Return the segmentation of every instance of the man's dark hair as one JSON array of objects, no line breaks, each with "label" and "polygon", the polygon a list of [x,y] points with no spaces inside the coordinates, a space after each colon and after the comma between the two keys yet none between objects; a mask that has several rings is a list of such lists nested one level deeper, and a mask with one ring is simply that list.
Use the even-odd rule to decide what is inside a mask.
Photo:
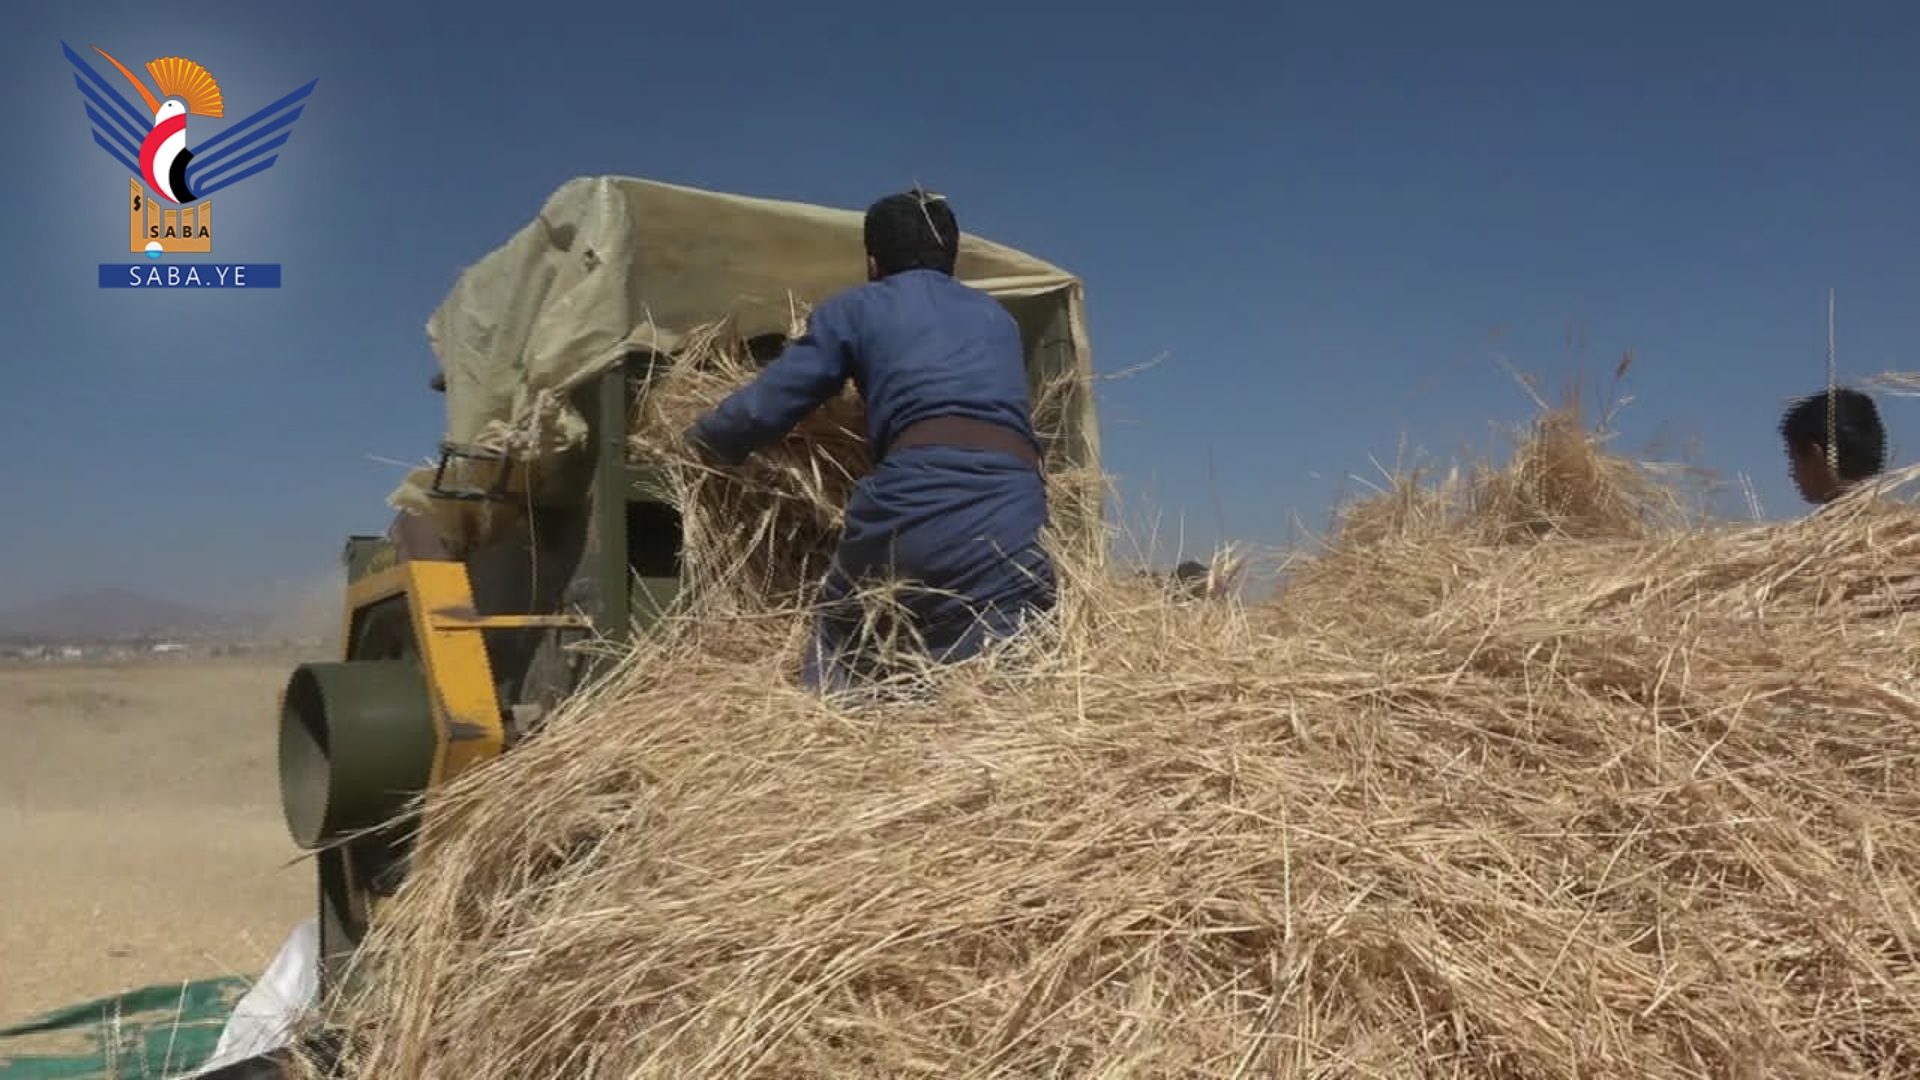
[{"label": "man's dark hair", "polygon": [[929,269],[952,275],[955,270],[959,247],[959,232],[954,214],[943,197],[916,191],[885,196],[867,210],[864,223],[864,240],[867,254],[874,259],[881,278],[912,269]]},{"label": "man's dark hair", "polygon": [[1811,449],[1826,450],[1829,434],[1828,397],[1832,397],[1832,424],[1839,478],[1846,482],[1854,482],[1879,473],[1886,464],[1886,435],[1874,401],[1867,394],[1848,388],[1840,388],[1834,391],[1817,393],[1795,403],[1782,418],[1780,432],[1790,452],[1804,453]]}]

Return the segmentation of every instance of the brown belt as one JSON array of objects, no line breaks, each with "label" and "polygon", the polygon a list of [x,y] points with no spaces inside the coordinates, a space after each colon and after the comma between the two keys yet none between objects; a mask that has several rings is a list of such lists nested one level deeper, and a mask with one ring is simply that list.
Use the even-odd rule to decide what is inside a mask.
[{"label": "brown belt", "polygon": [[960,416],[945,416],[926,419],[910,425],[896,436],[887,448],[887,454],[912,446],[943,446],[995,451],[1016,457],[1031,468],[1039,469],[1040,459],[1033,445],[1021,434],[997,423]]}]

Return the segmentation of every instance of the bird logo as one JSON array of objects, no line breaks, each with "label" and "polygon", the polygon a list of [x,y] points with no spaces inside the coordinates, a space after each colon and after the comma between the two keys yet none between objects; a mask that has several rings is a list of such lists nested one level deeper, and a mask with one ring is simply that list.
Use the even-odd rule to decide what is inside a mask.
[{"label": "bird logo", "polygon": [[[211,238],[207,197],[273,167],[318,79],[310,82],[190,148],[187,143],[188,117],[224,118],[225,98],[215,78],[199,63],[181,56],[160,57],[144,65],[158,91],[157,95],[119,61],[97,46],[91,47],[131,83],[146,107],[144,115],[64,41],[63,52],[76,69],[75,82],[86,101],[85,112],[93,126],[93,141],[133,174],[133,248],[156,259],[162,250],[208,251]],[[181,209],[175,210],[146,205],[161,200]],[[142,185],[152,196],[141,199]]]}]

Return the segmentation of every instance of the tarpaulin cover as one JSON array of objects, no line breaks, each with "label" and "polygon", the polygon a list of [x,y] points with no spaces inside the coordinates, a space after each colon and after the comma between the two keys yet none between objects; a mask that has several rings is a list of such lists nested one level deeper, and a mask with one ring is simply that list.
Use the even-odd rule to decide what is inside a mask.
[{"label": "tarpaulin cover", "polygon": [[234,977],[153,986],[64,1008],[33,1021],[0,1030],[0,1080],[118,1080],[130,1077],[172,1077],[193,1072],[214,1053],[235,1003],[247,991],[247,982]]},{"label": "tarpaulin cover", "polygon": [[[565,452],[585,439],[586,419],[560,396],[635,351],[670,353],[686,331],[729,317],[744,337],[788,330],[795,301],[810,305],[864,281],[863,212],[707,191],[642,179],[610,176],[575,179],[554,192],[534,219],[464,272],[427,323],[427,336],[446,380],[447,441],[494,446],[537,426],[536,446],[516,445],[523,456]],[[1035,382],[1070,373],[1085,385],[1051,419],[1050,459],[1078,464],[1097,464],[1099,451],[1091,390],[1091,362],[1079,280],[1067,271],[1014,249],[963,233],[957,276],[1002,300],[1022,325]],[[395,493],[394,504],[424,510],[421,493],[433,474],[424,469]]]},{"label": "tarpaulin cover", "polygon": [[0,1030],[0,1080],[123,1080],[128,1077],[184,1080],[287,1045],[303,1012],[317,1000],[318,922],[308,919],[297,925],[258,982],[224,978],[150,987],[61,1009],[28,1023]]}]

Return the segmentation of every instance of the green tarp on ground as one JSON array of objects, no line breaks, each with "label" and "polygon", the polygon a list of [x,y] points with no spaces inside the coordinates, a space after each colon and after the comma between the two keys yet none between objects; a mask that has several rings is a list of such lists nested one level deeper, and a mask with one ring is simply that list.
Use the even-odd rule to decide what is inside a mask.
[{"label": "green tarp on ground", "polygon": [[0,1080],[160,1080],[189,1073],[211,1058],[227,1019],[248,985],[243,979],[225,978],[146,988],[65,1008],[30,1022],[0,1029]]}]

